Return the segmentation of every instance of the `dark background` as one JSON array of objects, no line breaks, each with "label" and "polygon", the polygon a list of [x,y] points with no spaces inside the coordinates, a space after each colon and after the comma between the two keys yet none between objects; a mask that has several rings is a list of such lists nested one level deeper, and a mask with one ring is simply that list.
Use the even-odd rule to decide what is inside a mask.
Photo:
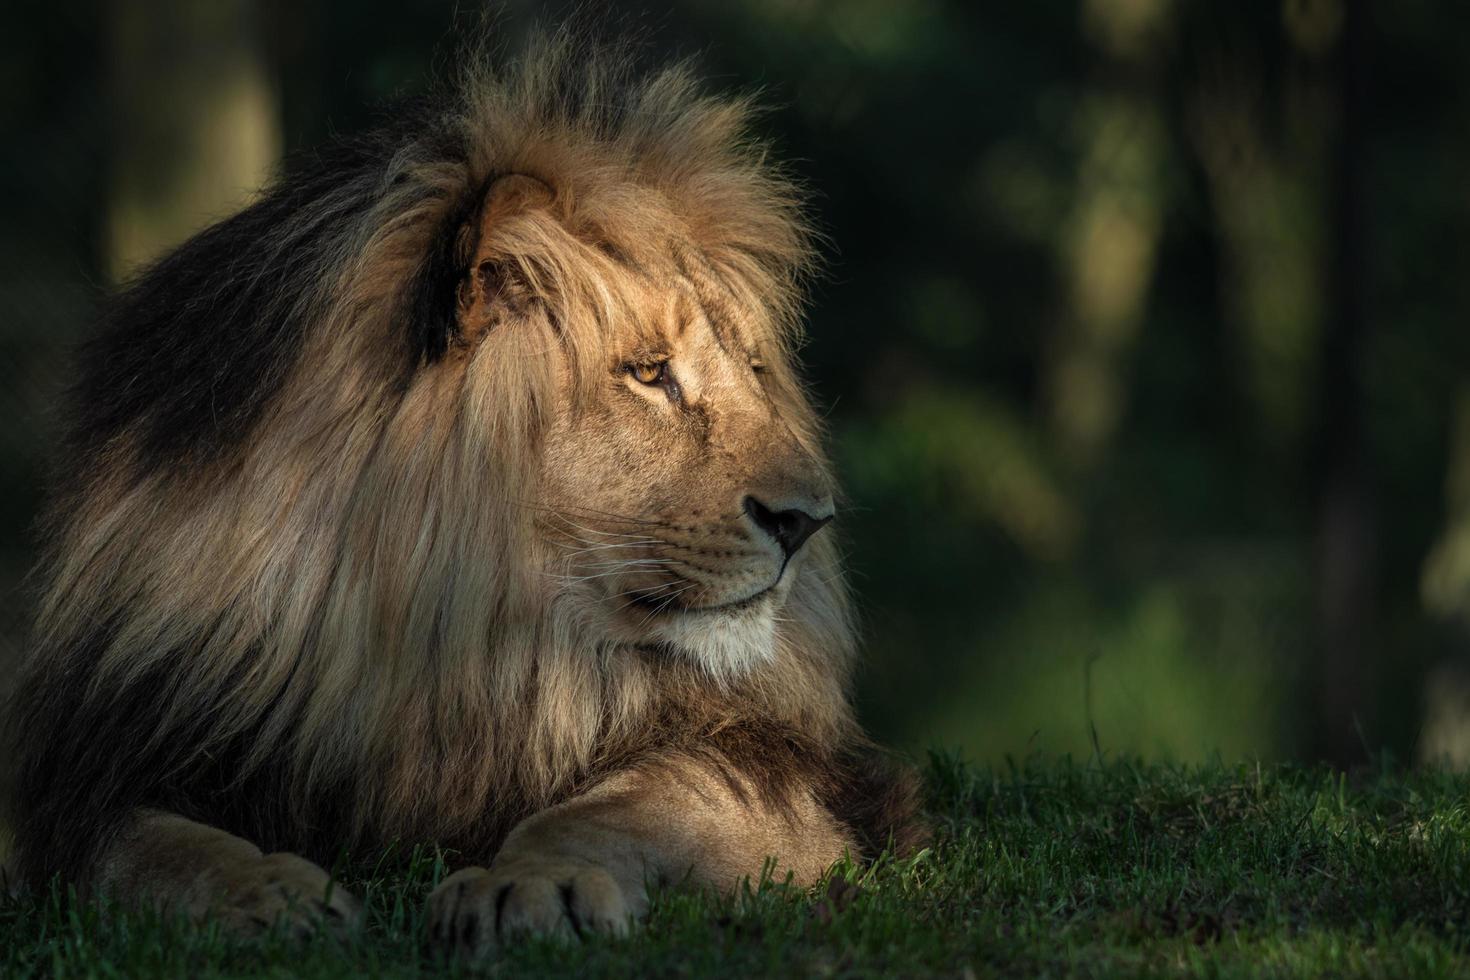
[{"label": "dark background", "polygon": [[[880,736],[914,749],[944,744],[981,759],[1059,751],[1191,758],[1470,759],[1470,248],[1470,38],[1453,3],[1331,0],[1000,2],[952,0],[691,0],[582,11],[641,31],[646,56],[695,55],[715,87],[763,91],[766,132],[809,185],[831,263],[815,292],[806,358],[852,504],[841,516],[868,636],[860,710]],[[84,332],[98,294],[127,270],[244,201],[279,157],[372,123],[385,99],[424,90],[483,19],[479,9],[445,0],[24,2],[8,7],[0,55],[0,495],[0,666],[14,663],[30,605],[23,587],[67,347]],[[500,6],[492,36],[509,46],[536,20],[560,20],[568,4],[513,2]]]}]

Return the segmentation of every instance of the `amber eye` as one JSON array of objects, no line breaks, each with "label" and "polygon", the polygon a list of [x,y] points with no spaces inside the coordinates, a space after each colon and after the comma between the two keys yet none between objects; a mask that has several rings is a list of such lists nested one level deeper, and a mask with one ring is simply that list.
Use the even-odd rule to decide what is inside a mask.
[{"label": "amber eye", "polygon": [[634,364],[629,366],[629,371],[637,381],[645,385],[653,385],[661,383],[665,379],[667,372],[667,362],[654,362],[652,363]]}]

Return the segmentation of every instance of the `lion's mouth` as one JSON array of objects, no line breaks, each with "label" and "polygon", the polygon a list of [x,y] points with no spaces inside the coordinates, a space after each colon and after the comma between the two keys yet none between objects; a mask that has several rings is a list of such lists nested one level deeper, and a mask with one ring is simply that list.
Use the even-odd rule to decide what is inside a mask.
[{"label": "lion's mouth", "polygon": [[772,594],[779,582],[779,577],[776,582],[748,596],[733,601],[709,605],[692,605],[679,602],[676,596],[648,596],[635,598],[632,603],[655,614],[674,613],[688,615],[706,613],[735,613],[747,610],[759,604]]},{"label": "lion's mouth", "polygon": [[709,606],[687,608],[686,612],[736,612],[748,609],[760,603],[772,593],[776,587],[774,583],[744,598],[730,602]]}]

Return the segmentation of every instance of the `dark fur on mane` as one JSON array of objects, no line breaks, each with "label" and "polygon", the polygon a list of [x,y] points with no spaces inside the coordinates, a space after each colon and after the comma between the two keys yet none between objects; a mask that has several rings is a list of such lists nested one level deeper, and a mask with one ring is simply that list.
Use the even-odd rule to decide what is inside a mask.
[{"label": "dark fur on mane", "polygon": [[[128,287],[107,302],[98,336],[82,348],[75,392],[72,454],[85,457],[98,452],[122,432],[135,428],[142,432],[140,469],[208,460],[238,444],[281,388],[298,356],[314,306],[326,301],[344,238],[373,202],[389,160],[409,135],[401,125],[366,137],[339,141],[297,159],[258,202],[195,236],[136,277]],[[421,347],[435,343],[431,338],[418,338]]]}]

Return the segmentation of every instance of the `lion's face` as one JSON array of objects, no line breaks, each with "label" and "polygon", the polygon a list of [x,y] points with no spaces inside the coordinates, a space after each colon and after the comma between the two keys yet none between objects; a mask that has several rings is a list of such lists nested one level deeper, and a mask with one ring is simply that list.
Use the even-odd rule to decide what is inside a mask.
[{"label": "lion's face", "polygon": [[714,283],[672,273],[639,281],[635,314],[606,343],[605,377],[584,405],[562,404],[546,441],[542,467],[539,533],[550,548],[549,585],[610,641],[670,646],[715,668],[738,668],[770,656],[781,610],[810,550],[806,542],[834,516],[831,485],[811,442],[809,414],[797,385],[774,342],[764,342],[760,311],[746,310]]}]

